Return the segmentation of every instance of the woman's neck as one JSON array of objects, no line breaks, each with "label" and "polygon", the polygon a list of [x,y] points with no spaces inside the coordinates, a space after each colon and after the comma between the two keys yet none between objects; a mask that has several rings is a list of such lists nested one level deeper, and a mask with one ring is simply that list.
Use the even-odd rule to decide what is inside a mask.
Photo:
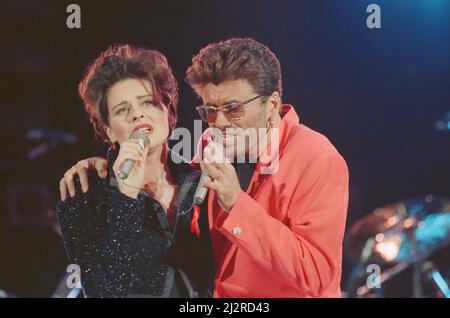
[{"label": "woman's neck", "polygon": [[174,186],[174,183],[167,163],[168,149],[166,143],[158,147],[149,151],[147,156],[144,180],[144,188],[146,192],[150,195],[155,198],[161,198],[164,189],[170,186]]}]

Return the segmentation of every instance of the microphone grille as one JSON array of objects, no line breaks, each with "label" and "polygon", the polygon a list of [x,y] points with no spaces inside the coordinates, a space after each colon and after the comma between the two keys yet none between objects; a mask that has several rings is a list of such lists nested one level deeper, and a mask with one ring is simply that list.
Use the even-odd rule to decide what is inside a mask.
[{"label": "microphone grille", "polygon": [[142,131],[138,130],[131,133],[133,134],[130,135],[130,139],[139,139],[143,141],[144,145],[144,147],[148,145],[150,142],[150,141],[146,133]]}]

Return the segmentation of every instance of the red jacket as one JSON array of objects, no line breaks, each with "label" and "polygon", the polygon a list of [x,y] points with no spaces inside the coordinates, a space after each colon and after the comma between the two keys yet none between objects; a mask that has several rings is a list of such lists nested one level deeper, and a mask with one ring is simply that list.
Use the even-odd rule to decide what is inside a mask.
[{"label": "red jacket", "polygon": [[217,273],[215,279],[215,297],[341,297],[340,285],[342,254],[342,246],[348,202],[348,169],[344,160],[326,137],[299,123],[299,119],[293,107],[289,105],[283,105],[283,115],[279,130],[279,162],[278,171],[273,174],[260,174],[264,164],[258,163],[247,191],[242,191],[230,212],[224,211],[217,202],[215,191],[210,191],[208,205],[210,232],[217,264]]}]

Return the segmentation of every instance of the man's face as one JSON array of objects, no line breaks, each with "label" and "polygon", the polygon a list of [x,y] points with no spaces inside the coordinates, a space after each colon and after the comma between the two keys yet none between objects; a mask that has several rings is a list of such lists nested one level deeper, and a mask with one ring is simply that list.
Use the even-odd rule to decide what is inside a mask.
[{"label": "man's face", "polygon": [[[244,111],[242,118],[235,120],[226,117],[222,111],[218,111],[215,120],[207,122],[210,128],[215,128],[221,135],[215,137],[217,142],[222,140],[222,144],[226,149],[228,154],[232,154],[234,158],[248,154],[250,149],[256,149],[254,148],[258,143],[258,138],[259,128],[265,129],[267,125],[266,111],[267,105],[263,96],[252,101],[242,106]],[[200,91],[203,102],[203,105],[212,106],[222,106],[234,102],[245,102],[259,95],[254,89],[247,80],[240,79],[222,82],[218,85],[209,83],[201,87]],[[249,138],[250,134],[256,138]]]}]

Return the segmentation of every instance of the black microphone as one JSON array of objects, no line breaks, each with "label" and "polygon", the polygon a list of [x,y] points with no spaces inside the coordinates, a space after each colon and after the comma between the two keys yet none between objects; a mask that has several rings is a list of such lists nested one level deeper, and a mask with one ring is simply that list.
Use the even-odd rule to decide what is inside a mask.
[{"label": "black microphone", "polygon": [[[135,163],[135,161],[130,159],[126,159],[121,165],[118,173],[118,177],[123,180],[127,178],[133,167]],[[147,135],[144,131],[137,130],[137,131],[132,132],[131,136],[130,134],[130,139],[138,139],[141,149],[144,149],[150,142],[150,140]]]}]

